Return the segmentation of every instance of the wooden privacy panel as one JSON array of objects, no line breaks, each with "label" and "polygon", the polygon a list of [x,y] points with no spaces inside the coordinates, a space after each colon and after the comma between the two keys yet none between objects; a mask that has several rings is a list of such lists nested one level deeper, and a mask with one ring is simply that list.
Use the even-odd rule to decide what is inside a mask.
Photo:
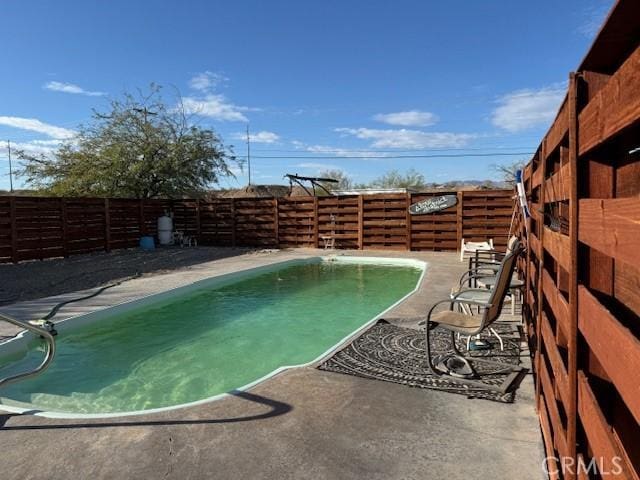
[{"label": "wooden privacy panel", "polygon": [[18,261],[33,258],[39,259],[64,255],[63,244],[62,199],[26,197],[19,197],[14,200],[13,232],[15,236],[15,249],[14,253]]},{"label": "wooden privacy panel", "polygon": [[169,210],[173,213],[173,220],[174,230],[182,232],[187,235],[193,236],[197,236],[200,230],[199,223],[199,200],[175,200],[171,202]]},{"label": "wooden privacy panel", "polygon": [[411,250],[423,251],[424,250],[436,251],[441,250],[457,250],[460,246],[460,239],[461,225],[462,218],[461,214],[463,205],[463,192],[456,194],[456,192],[449,192],[440,194],[412,194],[410,200],[411,204],[419,202],[431,197],[442,195],[457,195],[458,199],[458,205],[432,214],[422,215],[414,215],[410,217],[411,222],[410,227],[410,242]]},{"label": "wooden privacy panel", "polygon": [[317,230],[316,215],[316,200],[312,197],[291,197],[278,199],[278,245],[282,247],[313,247],[317,246],[316,228]]},{"label": "wooden privacy panel", "polygon": [[363,196],[362,209],[362,222],[363,227],[362,249],[378,249],[405,250],[407,245],[408,205],[407,194],[386,194],[384,195],[369,195]]},{"label": "wooden privacy panel", "polygon": [[123,248],[128,248],[137,246],[142,235],[143,215],[144,215],[143,204],[139,200],[129,199],[110,199],[108,204],[110,248],[114,249]]},{"label": "wooden privacy panel", "polygon": [[[571,75],[567,97],[556,119],[524,174],[525,185],[533,216],[527,222],[519,215],[515,222],[528,247],[526,258],[519,263],[526,281],[524,315],[534,356],[538,408],[547,454],[598,465],[590,471],[589,478],[640,478],[640,255],[640,49],[637,35],[627,36],[625,49],[621,45],[620,31],[637,32],[640,27],[640,4],[620,0],[607,21],[616,25],[614,31],[606,24],[585,60],[587,66],[606,51],[621,57],[608,59],[602,71],[581,70]],[[560,470],[556,478],[588,478],[576,472]],[[615,31],[615,49],[601,39]]]},{"label": "wooden privacy panel", "polygon": [[200,202],[199,206],[200,220],[200,233],[199,242],[206,245],[229,246],[235,244],[235,233],[233,203],[232,199],[217,199],[216,201],[210,202]]},{"label": "wooden privacy panel", "polygon": [[476,191],[464,192],[463,203],[462,236],[466,241],[483,241],[489,238],[493,238],[494,246],[502,251],[506,248],[514,203],[512,191],[497,191]]},{"label": "wooden privacy panel", "polygon": [[359,201],[357,196],[336,196],[332,197],[318,197],[318,234],[321,238],[324,236],[332,236],[335,240],[335,248],[355,249],[359,248],[358,240],[359,236]]},{"label": "wooden privacy panel", "polygon": [[67,255],[104,250],[106,247],[106,234],[105,227],[106,223],[105,204],[105,199],[63,199],[65,229],[64,250]]},{"label": "wooden privacy panel", "polygon": [[243,246],[252,246],[275,247],[276,243],[275,200],[270,198],[265,199],[260,198],[256,199],[239,199],[235,201],[235,215],[236,245]]}]

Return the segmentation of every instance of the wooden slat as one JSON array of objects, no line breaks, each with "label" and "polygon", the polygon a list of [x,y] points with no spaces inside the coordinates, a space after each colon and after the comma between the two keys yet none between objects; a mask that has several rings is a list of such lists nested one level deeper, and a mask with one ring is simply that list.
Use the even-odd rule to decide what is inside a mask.
[{"label": "wooden slat", "polygon": [[568,271],[570,267],[570,246],[569,237],[560,233],[554,231],[545,226],[544,229],[544,240],[543,245],[545,249],[564,269]]},{"label": "wooden slat", "polygon": [[579,203],[580,207],[579,218],[579,241],[615,259],[627,263],[640,270],[640,256],[638,250],[638,246],[640,238],[640,198],[614,198],[610,199],[582,199]]},{"label": "wooden slat", "polygon": [[561,294],[552,278],[545,268],[542,269],[542,288],[546,299],[557,321],[565,336],[569,336],[569,319],[570,315],[569,306],[563,295]]},{"label": "wooden slat", "polygon": [[[578,288],[579,300],[579,328],[590,348],[610,378],[636,420],[640,423],[640,369],[631,366],[640,366],[640,340],[627,328],[622,325],[583,285]],[[622,368],[627,365],[633,368]]]},{"label": "wooden slat", "polygon": [[531,182],[532,188],[535,188],[542,184],[543,176],[542,168],[539,167],[539,168],[534,171],[532,176],[532,180]]},{"label": "wooden slat", "polygon": [[[636,480],[638,477],[623,459],[623,455],[614,437],[610,426],[607,422],[599,406],[596,398],[583,371],[578,371],[578,413],[594,457],[606,472],[618,472],[621,466],[622,472],[613,478]],[[619,459],[614,465],[613,458]]]},{"label": "wooden slat", "polygon": [[547,409],[544,395],[540,395],[540,401],[541,407],[539,411],[539,416],[544,442],[546,455],[545,460],[547,463],[546,465],[550,480],[556,480],[559,478],[558,473],[560,469],[557,461],[557,457],[553,448],[553,439],[552,432],[548,416],[548,409]]},{"label": "wooden slat", "polygon": [[540,367],[541,383],[542,391],[546,400],[546,404],[550,418],[553,432],[553,441],[559,453],[563,456],[568,456],[568,451],[566,439],[566,433],[563,429],[560,415],[557,404],[555,399],[553,387],[546,367],[543,363]]},{"label": "wooden slat", "polygon": [[539,240],[533,232],[530,232],[529,236],[530,250],[535,254],[537,258],[541,258],[541,249]]},{"label": "wooden slat", "polygon": [[544,197],[545,203],[557,202],[569,199],[570,189],[570,167],[568,163],[561,166],[559,171],[555,173],[545,181],[543,186],[544,190]]},{"label": "wooden slat", "polygon": [[622,130],[637,122],[640,117],[640,47],[637,47],[616,73],[608,81],[582,111],[579,116],[580,135],[578,152],[582,155]]},{"label": "wooden slat", "polygon": [[557,388],[564,405],[568,407],[570,400],[568,381],[568,375],[556,343],[555,338],[550,326],[549,321],[543,311],[541,317],[541,334],[548,356],[549,361],[552,368]]},{"label": "wooden slat", "polygon": [[569,124],[569,112],[567,99],[566,96],[556,117],[545,138],[545,152],[549,154],[554,151],[568,132]]}]

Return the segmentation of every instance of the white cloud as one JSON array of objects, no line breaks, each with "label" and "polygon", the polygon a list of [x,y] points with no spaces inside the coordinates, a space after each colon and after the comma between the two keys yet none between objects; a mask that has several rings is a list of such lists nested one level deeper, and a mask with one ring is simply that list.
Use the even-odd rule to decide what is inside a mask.
[{"label": "white cloud", "polygon": [[30,144],[42,146],[52,146],[56,147],[60,145],[62,142],[62,140],[51,139],[53,140],[33,140],[29,142]]},{"label": "white cloud", "polygon": [[60,145],[60,141],[54,141],[57,143],[43,143],[48,141],[35,140],[28,142],[11,142],[11,146],[12,150],[21,150],[27,154],[36,155],[44,155],[48,156],[55,152]]},{"label": "white cloud", "polygon": [[347,135],[355,136],[357,138],[371,141],[370,146],[374,148],[399,148],[412,149],[435,148],[452,148],[465,146],[476,135],[468,134],[462,134],[447,132],[425,132],[417,130],[403,129],[380,129],[358,128],[339,128],[334,131]]},{"label": "white cloud", "polygon": [[183,106],[187,114],[194,114],[211,118],[222,121],[235,121],[248,122],[247,117],[242,113],[251,110],[247,107],[239,106],[232,103],[227,100],[224,95],[218,94],[208,94],[203,97],[185,97],[183,100]]},{"label": "white cloud", "polygon": [[578,33],[590,39],[596,36],[605,20],[608,12],[612,5],[611,1],[603,1],[601,0],[599,4],[588,6],[582,13],[582,23],[577,28]]},{"label": "white cloud", "polygon": [[378,114],[374,116],[374,120],[392,125],[403,126],[423,127],[433,125],[439,120],[438,116],[430,112],[415,110],[406,111],[384,114]]},{"label": "white cloud", "polygon": [[[371,152],[367,149],[359,149],[345,148],[323,145],[309,145],[303,142],[297,140],[293,140],[289,143],[297,149],[312,153],[328,155],[335,157],[354,157],[371,158]],[[390,155],[383,152],[375,153],[375,158]]]},{"label": "white cloud", "polygon": [[329,146],[321,145],[310,145],[305,147],[306,152],[324,154],[335,156],[358,156],[361,151],[350,149]]},{"label": "white cloud", "polygon": [[56,81],[52,81],[45,84],[43,88],[54,91],[73,94],[77,94],[89,96],[100,96],[107,95],[103,92],[97,91],[90,91],[86,90],[79,86],[71,83],[60,82]]},{"label": "white cloud", "polygon": [[565,95],[565,89],[564,85],[557,84],[536,90],[532,89],[523,89],[506,94],[498,99],[499,106],[493,111],[491,121],[496,126],[511,132],[516,132],[542,125],[550,124],[553,120]]},{"label": "white cloud", "polygon": [[196,75],[190,79],[189,84],[190,88],[200,91],[204,92],[209,91],[213,89],[220,84],[224,82],[228,81],[228,78],[221,74],[209,71],[205,71]]},{"label": "white cloud", "polygon": [[343,171],[342,167],[334,164],[330,164],[310,162],[305,162],[292,165],[295,167],[308,169],[313,170],[318,172],[328,170],[338,170]]},{"label": "white cloud", "polygon": [[0,125],[4,125],[15,128],[32,131],[44,134],[52,138],[62,140],[72,138],[76,133],[75,131],[61,127],[54,126],[33,118],[28,118],[8,116],[0,116]]},{"label": "white cloud", "polygon": [[[250,138],[251,142],[256,143],[260,143],[271,144],[276,143],[280,139],[279,135],[273,132],[267,131],[258,131],[260,132],[250,133]],[[239,132],[232,135],[232,138],[239,140],[246,140],[246,133],[242,132]]]}]

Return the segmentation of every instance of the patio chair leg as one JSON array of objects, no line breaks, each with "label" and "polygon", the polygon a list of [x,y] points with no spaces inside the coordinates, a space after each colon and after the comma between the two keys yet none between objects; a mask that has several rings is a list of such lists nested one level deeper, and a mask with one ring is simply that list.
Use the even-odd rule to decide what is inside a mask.
[{"label": "patio chair leg", "polygon": [[430,323],[428,319],[427,319],[425,327],[426,327],[426,347],[427,365],[431,373],[435,375],[441,375],[441,373],[436,370],[432,362],[431,354],[430,337]]},{"label": "patio chair leg", "polygon": [[459,350],[456,343],[456,339],[455,332],[451,331],[451,335],[452,347],[456,355],[462,356],[462,354]]},{"label": "patio chair leg", "polygon": [[494,328],[490,328],[490,332],[494,334],[499,341],[500,345],[500,350],[503,351],[504,351],[504,345],[503,341],[501,337],[496,331]]},{"label": "patio chair leg", "polygon": [[509,297],[510,297],[511,307],[511,314],[514,315],[515,315],[515,295],[513,291],[511,291]]}]

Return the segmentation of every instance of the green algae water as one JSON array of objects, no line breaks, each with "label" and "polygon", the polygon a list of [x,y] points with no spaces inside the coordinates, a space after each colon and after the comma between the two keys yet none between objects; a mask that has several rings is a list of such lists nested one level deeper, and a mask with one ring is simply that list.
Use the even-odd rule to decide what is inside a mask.
[{"label": "green algae water", "polygon": [[[0,398],[3,404],[42,410],[75,413],[111,413],[136,411],[177,405],[197,401],[247,385],[283,366],[305,364],[315,359],[410,292],[415,288],[423,270],[412,266],[382,265],[363,263],[317,262],[285,266],[278,270],[260,273],[229,283],[197,290],[113,315],[107,318],[63,332],[57,337],[57,354],[51,366],[39,376],[0,389]],[[35,367],[42,359],[41,344],[37,340],[28,352],[18,357],[0,359],[0,377]]]}]

